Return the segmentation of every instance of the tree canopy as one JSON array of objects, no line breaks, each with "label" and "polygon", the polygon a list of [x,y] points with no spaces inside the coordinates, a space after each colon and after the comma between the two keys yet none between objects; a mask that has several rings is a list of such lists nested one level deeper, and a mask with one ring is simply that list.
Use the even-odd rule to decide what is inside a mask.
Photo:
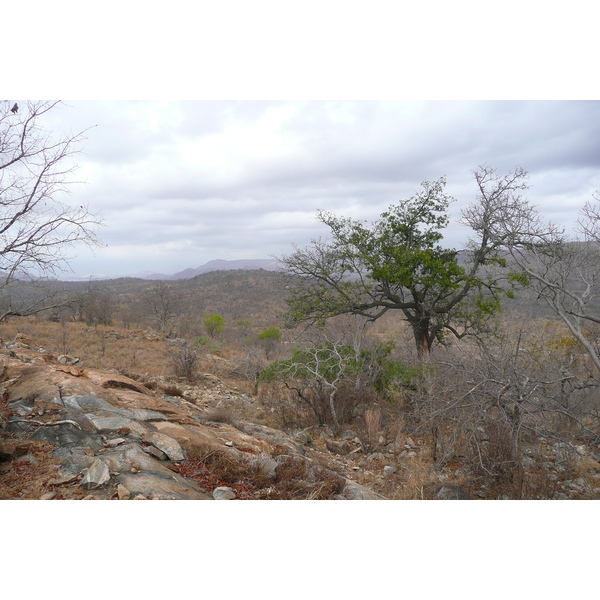
[{"label": "tree canopy", "polygon": [[[465,260],[459,261],[459,252],[442,246],[443,232],[449,222],[448,209],[454,199],[445,192],[446,180],[443,176],[435,182],[423,181],[421,190],[410,198],[391,206],[371,225],[322,211],[317,212],[319,220],[329,227],[331,238],[327,240],[313,240],[307,248],[295,248],[295,252],[281,259],[289,277],[289,291],[287,321],[290,325],[306,322],[322,323],[328,318],[343,314],[360,315],[373,322],[389,311],[398,311],[411,327],[419,357],[424,355],[449,332],[459,339],[483,323],[500,307],[500,297],[503,292],[493,269],[481,269],[485,265],[503,264],[496,251],[502,246],[502,240],[492,239],[482,230],[474,229],[479,239],[471,242],[463,254]],[[477,199],[478,213],[486,224],[494,220],[494,213],[490,198],[495,201],[506,196],[526,174],[517,168],[514,173],[501,180],[484,181],[482,185],[490,182],[493,186]],[[480,166],[474,173],[478,183],[490,169]]]}]

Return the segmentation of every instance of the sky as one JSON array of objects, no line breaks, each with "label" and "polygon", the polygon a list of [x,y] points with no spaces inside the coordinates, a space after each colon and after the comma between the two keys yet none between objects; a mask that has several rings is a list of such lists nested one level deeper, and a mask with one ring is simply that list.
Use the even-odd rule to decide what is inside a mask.
[{"label": "sky", "polygon": [[151,272],[170,274],[217,259],[263,259],[286,254],[318,237],[327,237],[327,228],[315,218],[317,209],[372,222],[393,203],[416,194],[423,180],[447,179],[447,192],[457,199],[450,207],[451,223],[445,233],[445,245],[463,248],[470,232],[456,223],[462,209],[476,198],[473,170],[486,163],[504,175],[519,165],[530,174],[527,196],[547,219],[571,228],[583,203],[600,187],[600,101],[465,101],[369,100],[357,101],[159,100],[155,101],[67,100],[47,123],[54,132],[86,132],[78,162],[77,178],[85,183],[72,185],[69,201],[86,205],[104,221],[98,232],[104,246],[91,252],[79,247],[71,264],[75,278],[114,277]]},{"label": "sky", "polygon": [[[205,3],[190,18],[182,19],[185,3],[174,0],[169,11],[147,11],[142,3],[107,1],[86,27],[80,27],[78,5],[70,0],[39,6],[38,19],[28,21],[28,43],[23,45],[17,33],[5,43],[20,50],[3,64],[3,73],[14,98],[64,98],[65,106],[50,117],[47,126],[54,132],[87,133],[78,162],[80,184],[71,186],[69,202],[86,205],[104,221],[97,234],[105,245],[92,251],[82,247],[71,252],[72,278],[113,277],[153,272],[170,274],[217,259],[263,259],[285,255],[328,233],[316,217],[317,209],[371,222],[392,204],[415,194],[424,180],[447,179],[447,192],[456,198],[444,243],[460,249],[467,241],[468,231],[456,225],[461,212],[476,196],[472,171],[484,163],[504,174],[519,166],[530,173],[528,197],[547,218],[571,228],[579,208],[600,186],[600,96],[595,76],[596,32],[587,1],[573,0],[568,10],[525,0],[505,0],[500,8],[466,0],[411,4],[374,0],[369,4],[328,0],[283,3],[273,1]],[[7,20],[28,19],[27,6],[11,6]]]}]

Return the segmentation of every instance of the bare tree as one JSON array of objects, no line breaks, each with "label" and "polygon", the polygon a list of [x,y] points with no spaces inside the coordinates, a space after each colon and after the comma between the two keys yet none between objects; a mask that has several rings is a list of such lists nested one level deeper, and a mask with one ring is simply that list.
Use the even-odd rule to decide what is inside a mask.
[{"label": "bare tree", "polygon": [[597,205],[589,202],[583,207],[579,221],[579,231],[584,237],[576,238],[567,236],[563,227],[544,222],[536,208],[520,195],[520,191],[527,189],[526,172],[520,169],[504,177],[498,176],[492,168],[480,168],[476,176],[480,192],[480,202],[463,213],[463,220],[482,236],[506,250],[513,270],[512,278],[533,290],[567,326],[574,338],[582,344],[594,365],[595,377],[600,381],[600,350],[594,335],[590,336],[590,324],[600,324],[600,210]]},{"label": "bare tree", "polygon": [[19,303],[11,295],[13,283],[18,280],[35,281],[65,271],[67,263],[66,249],[80,243],[91,245],[99,243],[93,230],[99,223],[99,219],[78,202],[73,207],[64,200],[70,184],[75,183],[72,177],[76,166],[73,161],[84,133],[58,135],[45,128],[44,121],[50,112],[59,108],[61,102],[29,101],[17,111],[10,108],[10,102],[2,101],[0,106],[0,291],[4,297],[0,321],[11,315],[33,314],[49,307],[48,298],[27,304]]},{"label": "bare tree", "polygon": [[171,286],[163,281],[157,281],[152,285],[151,289],[144,294],[144,303],[146,308],[149,312],[152,320],[160,331],[165,332],[174,319],[180,315],[182,310],[181,305],[181,294],[173,289]]}]

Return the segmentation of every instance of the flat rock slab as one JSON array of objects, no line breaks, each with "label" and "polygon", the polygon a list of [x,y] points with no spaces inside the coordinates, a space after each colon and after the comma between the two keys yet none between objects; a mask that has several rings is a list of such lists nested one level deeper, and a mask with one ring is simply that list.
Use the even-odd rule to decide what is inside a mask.
[{"label": "flat rock slab", "polygon": [[166,416],[159,412],[146,409],[134,408],[129,410],[129,411],[133,418],[139,420],[143,421],[162,420],[166,420]]},{"label": "flat rock slab", "polygon": [[133,434],[142,435],[147,431],[145,427],[136,421],[121,415],[102,411],[103,412],[91,413],[86,413],[85,416],[92,426],[99,432],[117,432],[123,428],[128,428]]},{"label": "flat rock slab", "polygon": [[137,495],[147,496],[152,499],[169,500],[208,500],[212,499],[210,495],[196,487],[191,482],[168,470],[168,474],[162,471],[144,471],[136,474],[122,473],[116,478],[120,485],[127,489],[133,497]]},{"label": "flat rock slab", "polygon": [[63,397],[63,402],[65,407],[72,408],[76,410],[84,410],[90,408],[96,408],[110,411],[116,408],[106,400],[94,396],[80,395],[74,395],[72,396]]}]

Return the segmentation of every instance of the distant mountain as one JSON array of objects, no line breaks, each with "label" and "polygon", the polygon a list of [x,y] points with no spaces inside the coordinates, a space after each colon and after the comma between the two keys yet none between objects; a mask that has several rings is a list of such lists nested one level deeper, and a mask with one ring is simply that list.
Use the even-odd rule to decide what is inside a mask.
[{"label": "distant mountain", "polygon": [[216,259],[208,262],[196,268],[189,268],[171,275],[156,273],[149,273],[140,277],[147,280],[172,280],[189,279],[205,273],[221,270],[253,270],[262,269],[270,271],[276,271],[281,269],[281,263],[276,259],[254,259],[226,260]]}]

